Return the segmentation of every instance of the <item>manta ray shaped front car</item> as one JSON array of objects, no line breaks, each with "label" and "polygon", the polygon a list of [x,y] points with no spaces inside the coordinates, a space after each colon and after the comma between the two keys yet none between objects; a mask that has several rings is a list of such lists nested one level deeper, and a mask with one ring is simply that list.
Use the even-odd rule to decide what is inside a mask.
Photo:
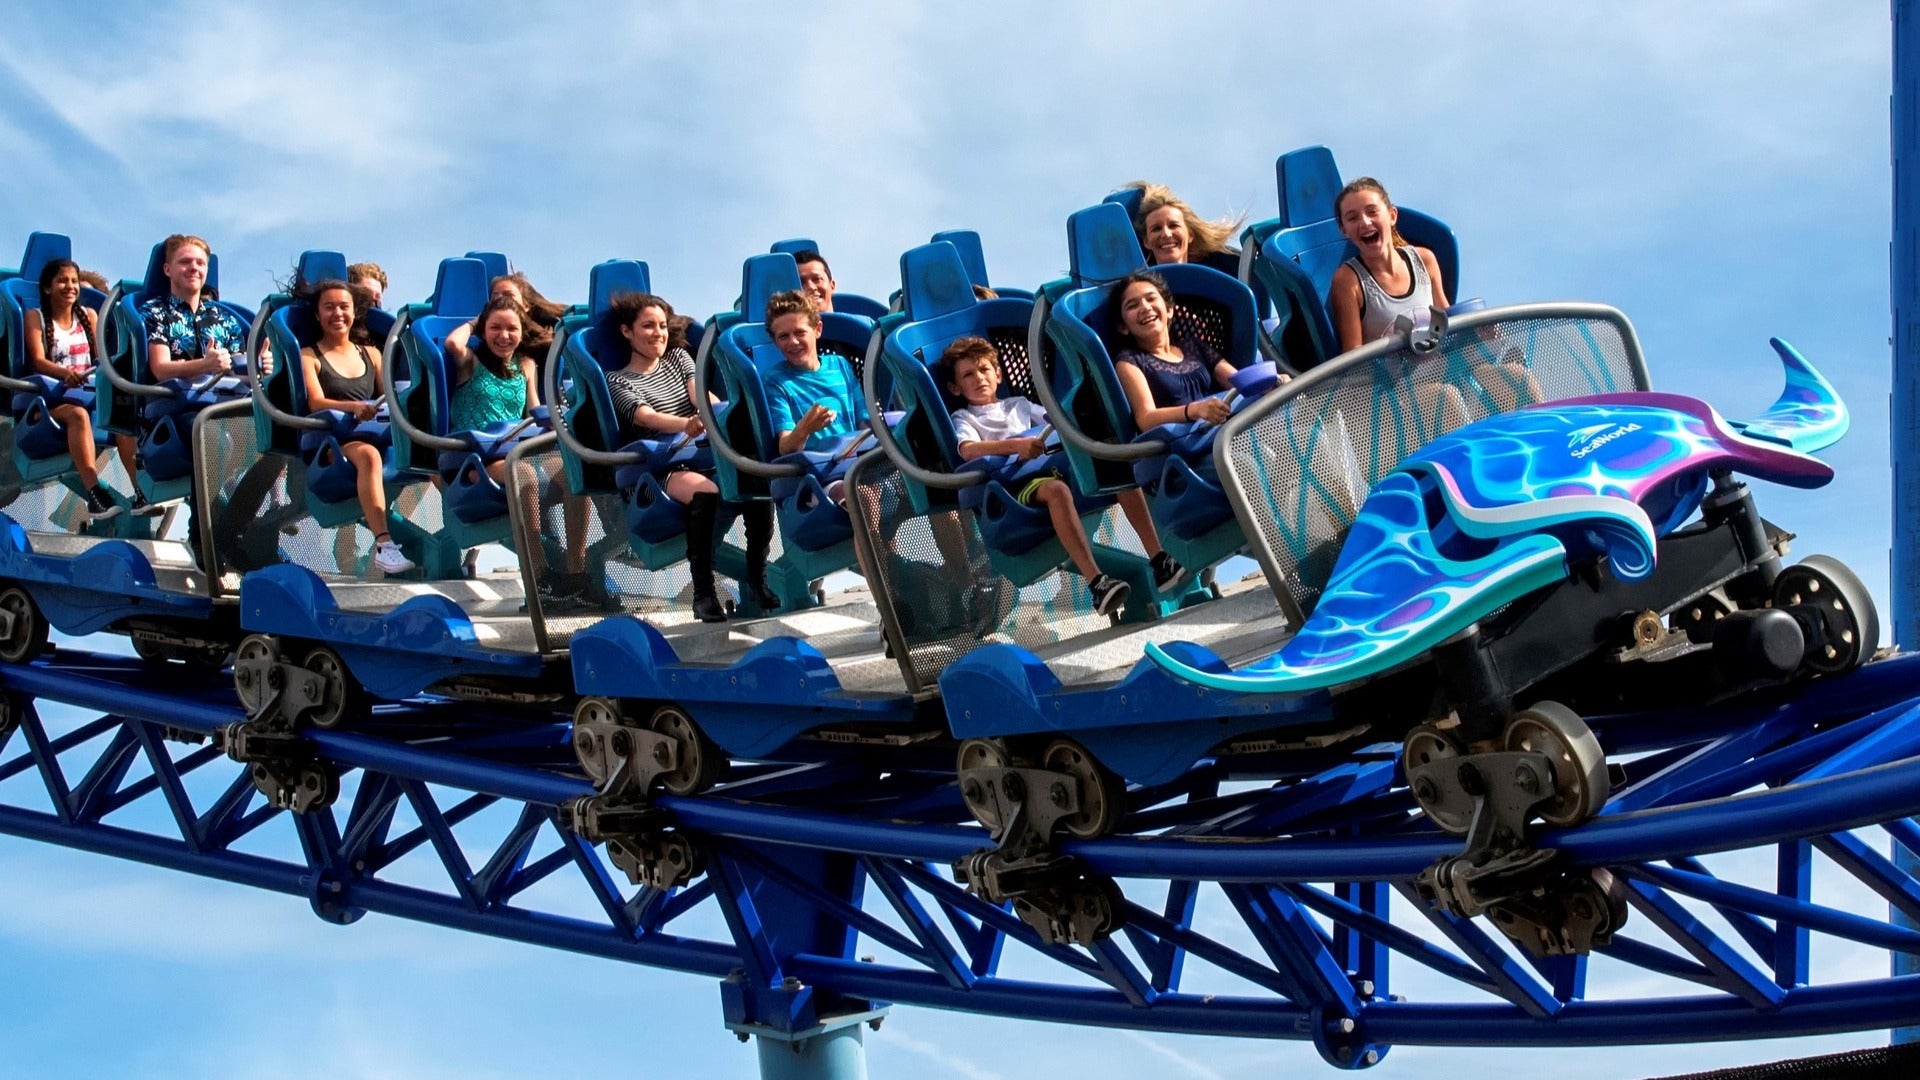
[{"label": "manta ray shaped front car", "polygon": [[1654,571],[1658,539],[1674,531],[1697,510],[1715,472],[1731,471],[1795,487],[1816,488],[1832,479],[1832,469],[1807,454],[1839,439],[1847,430],[1847,411],[1831,386],[1790,345],[1773,341],[1787,371],[1787,390],[1761,419],[1730,422],[1701,400],[1671,393],[1628,392],[1565,400],[1489,417],[1432,442],[1381,479],[1361,507],[1325,589],[1306,622],[1280,650],[1237,671],[1208,670],[1185,663],[1153,643],[1146,653],[1170,674],[1201,686],[1248,693],[1300,693],[1352,682],[1408,662],[1515,599],[1564,579],[1571,563],[1603,556],[1614,578],[1635,581]]}]

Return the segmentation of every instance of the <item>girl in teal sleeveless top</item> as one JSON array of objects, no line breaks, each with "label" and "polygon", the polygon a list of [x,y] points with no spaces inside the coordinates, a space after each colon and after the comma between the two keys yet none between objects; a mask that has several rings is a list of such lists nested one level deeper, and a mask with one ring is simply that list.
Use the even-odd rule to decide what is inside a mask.
[{"label": "girl in teal sleeveless top", "polygon": [[[525,331],[525,315],[510,299],[503,297],[489,301],[473,324],[463,324],[448,335],[443,351],[455,367],[456,387],[450,398],[449,430],[454,431],[479,430],[498,423],[516,421],[526,414],[530,402],[536,401],[531,362],[515,354]],[[472,330],[477,329],[483,341],[477,350],[467,344]]]},{"label": "girl in teal sleeveless top", "polygon": [[[515,355],[526,329],[525,316],[513,300],[503,297],[489,301],[474,322],[460,325],[444,341],[443,352],[454,368],[455,388],[450,397],[449,430],[453,432],[483,429],[499,423],[520,420],[538,400],[532,361]],[[531,466],[522,464],[523,478],[520,491],[527,520],[539,521],[539,484],[533,480]],[[488,462],[485,470],[499,485],[508,486],[505,459]],[[469,346],[468,341],[477,326],[483,342],[477,349]],[[435,486],[444,486],[444,480],[436,476]]]}]

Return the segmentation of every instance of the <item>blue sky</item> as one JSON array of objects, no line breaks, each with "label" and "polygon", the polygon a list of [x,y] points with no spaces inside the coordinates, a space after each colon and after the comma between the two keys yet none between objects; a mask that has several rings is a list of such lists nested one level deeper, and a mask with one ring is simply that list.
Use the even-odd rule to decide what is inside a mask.
[{"label": "blue sky", "polygon": [[[449,5],[153,3],[134,9],[13,8],[0,39],[0,264],[33,228],[71,233],[79,261],[116,277],[138,273],[149,245],[172,230],[205,234],[221,256],[226,294],[253,301],[309,246],[383,262],[401,301],[425,295],[439,257],[481,247],[506,251],[549,295],[580,298],[590,264],[615,255],[649,260],[657,289],[697,316],[732,300],[742,258],[794,234],[818,239],[845,289],[883,296],[895,282],[898,253],[944,227],[978,228],[995,278],[1033,285],[1064,269],[1064,217],[1135,177],[1167,182],[1205,214],[1273,214],[1273,157],[1297,145],[1329,144],[1348,175],[1378,175],[1400,201],[1443,217],[1461,237],[1463,294],[1492,301],[1597,300],[1620,306],[1636,323],[1658,387],[1705,396],[1732,417],[1762,410],[1779,386],[1767,336],[1785,336],[1827,373],[1853,407],[1853,434],[1827,454],[1841,476],[1823,492],[1760,491],[1762,511],[1801,534],[1797,552],[1834,552],[1886,597],[1890,39],[1884,4],[1330,5],[980,2],[963,5],[608,5],[604,11],[525,2],[505,16]],[[20,1075],[269,1076],[303,1060],[340,1079],[541,1076],[613,1067],[754,1076],[753,1053],[724,1034],[713,984],[371,917],[346,930],[319,924],[301,902],[0,838],[0,952],[15,1003],[0,1013],[0,1042]],[[874,1076],[1014,1077],[1070,1068],[1109,1077],[1241,1078],[1321,1066],[1309,1045],[1130,1035],[900,1009],[868,1046]],[[1567,1077],[1647,1076],[1873,1043],[1873,1035],[1648,1051],[1488,1052],[1397,1047],[1373,1075],[1541,1066]]]}]

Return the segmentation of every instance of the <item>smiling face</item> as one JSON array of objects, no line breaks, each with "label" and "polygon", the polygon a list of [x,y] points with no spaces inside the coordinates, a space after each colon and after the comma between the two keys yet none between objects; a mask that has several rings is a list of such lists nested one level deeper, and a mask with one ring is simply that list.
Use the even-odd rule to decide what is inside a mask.
[{"label": "smiling face", "polygon": [[815,319],[801,312],[792,312],[776,316],[768,331],[789,365],[801,368],[812,368],[818,365],[817,344],[819,330]]},{"label": "smiling face", "polygon": [[954,361],[953,378],[948,387],[949,391],[961,397],[970,405],[979,406],[991,404],[997,399],[1001,376],[998,366],[990,356],[963,356]]},{"label": "smiling face", "polygon": [[315,313],[317,321],[325,338],[336,342],[346,338],[354,320],[354,304],[351,292],[343,288],[330,288],[320,293],[315,299]]},{"label": "smiling face", "polygon": [[482,336],[489,349],[498,357],[511,357],[521,341],[523,334],[521,319],[516,312],[505,310],[495,310],[488,315],[482,329]]},{"label": "smiling face", "polygon": [[1186,263],[1191,237],[1184,212],[1177,206],[1164,205],[1150,212],[1144,219],[1145,245],[1155,265]]},{"label": "smiling face", "polygon": [[81,285],[77,269],[72,267],[62,267],[46,286],[46,301],[55,311],[62,312],[71,311],[79,296]]},{"label": "smiling face", "polygon": [[668,315],[660,307],[650,305],[641,308],[631,323],[620,327],[620,331],[633,352],[650,361],[658,360],[665,353],[669,336]]},{"label": "smiling face", "polygon": [[1392,247],[1394,230],[1397,220],[1397,211],[1379,190],[1361,189],[1345,194],[1337,208],[1340,231],[1364,257],[1383,259]]},{"label": "smiling face", "polygon": [[824,261],[809,261],[798,266],[801,288],[813,301],[817,310],[824,312],[832,311],[832,299],[837,287]]},{"label": "smiling face", "polygon": [[1146,281],[1136,281],[1128,284],[1120,299],[1121,325],[1124,331],[1139,347],[1151,349],[1165,343],[1168,339],[1170,310],[1167,300],[1153,283]]},{"label": "smiling face", "polygon": [[197,297],[206,283],[210,252],[197,244],[189,242],[180,244],[165,263],[164,273],[173,294],[184,300]]}]

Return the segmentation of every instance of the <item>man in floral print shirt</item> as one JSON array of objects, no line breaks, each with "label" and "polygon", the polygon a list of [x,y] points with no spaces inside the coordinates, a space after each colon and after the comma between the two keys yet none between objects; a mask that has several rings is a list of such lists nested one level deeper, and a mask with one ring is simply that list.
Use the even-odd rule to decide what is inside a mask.
[{"label": "man in floral print shirt", "polygon": [[149,368],[155,381],[230,373],[234,357],[243,350],[247,328],[233,313],[209,301],[205,289],[210,251],[205,241],[195,236],[176,234],[166,240],[163,251],[163,269],[170,288],[170,293],[150,299],[141,308],[149,349]]}]

